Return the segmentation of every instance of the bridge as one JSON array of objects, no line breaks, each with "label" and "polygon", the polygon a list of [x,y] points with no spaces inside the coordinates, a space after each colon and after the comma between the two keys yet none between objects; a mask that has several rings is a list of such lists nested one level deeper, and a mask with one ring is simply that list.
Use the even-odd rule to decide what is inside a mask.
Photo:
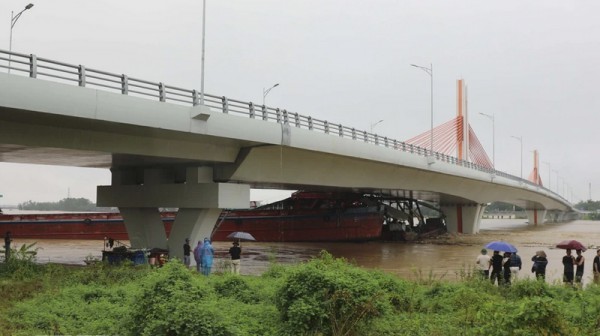
[{"label": "bridge", "polygon": [[[509,202],[527,210],[530,224],[541,224],[547,216],[559,221],[574,215],[574,208],[566,199],[543,186],[535,165],[530,181],[493,169],[480,145],[468,145],[478,143],[464,115],[435,129],[436,136],[446,137],[453,132],[460,135],[456,145],[441,141],[444,150],[430,150],[422,135],[404,142],[347,126],[285,110],[154,82],[30,55],[0,50],[0,66],[11,73],[0,73],[0,159],[4,162],[107,168],[112,172],[111,185],[97,187],[97,205],[118,207],[123,216],[133,247],[172,247],[176,256],[185,237],[197,240],[210,234],[223,208],[244,208],[248,206],[250,188],[346,190],[427,201],[436,205],[445,213],[449,232],[477,233],[485,205],[495,201]],[[159,207],[176,207],[180,209],[168,240],[158,212]],[[453,156],[448,151],[460,148],[459,155]],[[468,156],[469,151],[476,159],[472,162]],[[459,94],[459,107],[464,98]]]}]

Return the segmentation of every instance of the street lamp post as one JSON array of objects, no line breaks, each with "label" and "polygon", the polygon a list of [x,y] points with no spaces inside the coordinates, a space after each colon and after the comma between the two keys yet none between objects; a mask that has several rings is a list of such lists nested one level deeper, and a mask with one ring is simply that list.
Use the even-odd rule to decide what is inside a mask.
[{"label": "street lamp post", "polygon": [[521,148],[521,158],[520,162],[521,162],[520,166],[521,166],[520,170],[520,174],[521,180],[523,177],[523,141],[522,136],[516,137],[518,136],[511,136],[511,137],[516,139],[519,140]]},{"label": "street lamp post", "polygon": [[275,84],[271,87],[265,90],[265,88],[263,88],[263,106],[265,106],[266,108],[265,103],[265,99],[269,92],[274,88],[280,85],[278,84],[280,83],[277,83]]},{"label": "street lamp post", "polygon": [[548,177],[548,189],[551,190],[551,166],[549,162],[541,162],[544,164],[548,165],[548,172],[549,170]]},{"label": "street lamp post", "polygon": [[429,68],[413,64],[409,64],[412,66],[420,69],[427,73],[430,77],[431,84],[430,99],[431,117],[430,144],[430,155],[433,155],[433,68],[432,63],[431,63]]},{"label": "street lamp post", "polygon": [[201,63],[201,86],[200,101],[199,103],[201,106],[204,105],[204,77],[205,73],[204,69],[205,69],[204,65],[205,61],[205,33],[206,11],[206,0],[203,0],[202,24],[202,30]]},{"label": "street lamp post", "polygon": [[[31,9],[34,5],[33,3],[28,3],[30,4],[26,5],[24,9],[20,11],[17,15],[14,15],[14,11],[11,11],[10,31],[9,48],[9,52],[12,52],[12,43],[13,29],[19,18],[20,18],[24,11]],[[11,66],[11,54],[9,54],[8,74],[9,72],[10,74]]]},{"label": "street lamp post", "polygon": [[494,114],[490,115],[483,113],[478,113],[489,118],[492,120],[493,136],[492,134],[493,140],[493,167],[495,170],[495,116]]},{"label": "street lamp post", "polygon": [[378,121],[370,124],[370,132],[373,133],[373,131],[374,127],[383,122],[385,120],[380,120]]}]

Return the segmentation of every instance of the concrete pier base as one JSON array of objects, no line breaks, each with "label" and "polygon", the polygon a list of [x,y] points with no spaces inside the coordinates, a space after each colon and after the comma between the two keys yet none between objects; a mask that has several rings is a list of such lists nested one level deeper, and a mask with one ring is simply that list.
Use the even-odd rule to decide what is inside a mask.
[{"label": "concrete pier base", "polygon": [[471,234],[479,232],[479,228],[485,205],[475,204],[470,205],[463,205],[441,206],[441,210],[446,216],[446,223],[448,232],[453,233],[466,233]]},{"label": "concrete pier base", "polygon": [[[191,245],[205,237],[210,237],[213,229],[223,208],[248,208],[250,201],[250,186],[241,184],[219,183],[213,182],[212,168],[204,167],[186,168],[184,182],[181,174],[168,170],[153,169],[144,171],[142,176],[134,170],[113,172],[113,186],[98,186],[97,191],[97,205],[102,206],[115,206],[119,208],[123,216],[132,247],[137,248],[152,248],[156,247],[168,249],[171,257],[183,258],[183,244],[188,237]],[[179,208],[168,239],[159,212],[160,207]]]},{"label": "concrete pier base", "polygon": [[539,225],[544,224],[547,211],[545,210],[531,209],[533,210],[526,210],[527,215],[529,224],[531,224],[535,226]]}]

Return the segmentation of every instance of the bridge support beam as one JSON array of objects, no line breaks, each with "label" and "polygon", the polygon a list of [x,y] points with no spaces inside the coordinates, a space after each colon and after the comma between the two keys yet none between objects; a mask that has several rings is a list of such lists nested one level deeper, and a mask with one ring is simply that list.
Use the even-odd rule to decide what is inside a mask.
[{"label": "bridge support beam", "polygon": [[[133,170],[113,171],[113,185],[97,187],[97,202],[99,206],[115,206],[119,208],[123,216],[132,247],[137,248],[167,248],[171,257],[183,258],[183,245],[186,238],[190,238],[191,244],[210,236],[223,208],[245,208],[249,206],[250,198],[250,189],[249,185],[222,183],[214,183],[212,177],[212,168],[202,167],[186,168],[185,174],[179,174],[166,170],[145,170],[143,176]],[[179,208],[168,239],[159,212],[159,207]]]},{"label": "bridge support beam", "polygon": [[526,210],[527,215],[529,224],[531,224],[535,226],[539,225],[544,224],[547,211],[545,210],[539,209],[533,209],[531,210]]},{"label": "bridge support beam", "polygon": [[446,227],[450,233],[479,233],[479,227],[485,206],[478,204],[473,204],[471,205],[459,205],[441,206],[442,211],[446,217]]},{"label": "bridge support beam", "polygon": [[479,232],[479,228],[485,205],[475,204],[469,205],[461,205],[441,206],[442,211],[446,217],[446,223],[448,232],[453,233],[466,233],[471,234]]}]

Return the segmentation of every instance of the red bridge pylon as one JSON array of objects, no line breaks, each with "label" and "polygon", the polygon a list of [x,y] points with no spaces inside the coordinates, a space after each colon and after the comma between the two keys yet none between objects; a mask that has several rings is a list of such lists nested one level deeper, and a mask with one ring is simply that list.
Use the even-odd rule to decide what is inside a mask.
[{"label": "red bridge pylon", "polygon": [[406,142],[424,148],[432,148],[436,152],[456,157],[462,160],[468,161],[487,168],[493,168],[493,165],[486,152],[468,121],[468,114],[466,94],[466,88],[463,78],[457,81],[457,116],[453,119],[433,129],[433,146],[431,146],[431,131],[425,132],[407,140]]}]

